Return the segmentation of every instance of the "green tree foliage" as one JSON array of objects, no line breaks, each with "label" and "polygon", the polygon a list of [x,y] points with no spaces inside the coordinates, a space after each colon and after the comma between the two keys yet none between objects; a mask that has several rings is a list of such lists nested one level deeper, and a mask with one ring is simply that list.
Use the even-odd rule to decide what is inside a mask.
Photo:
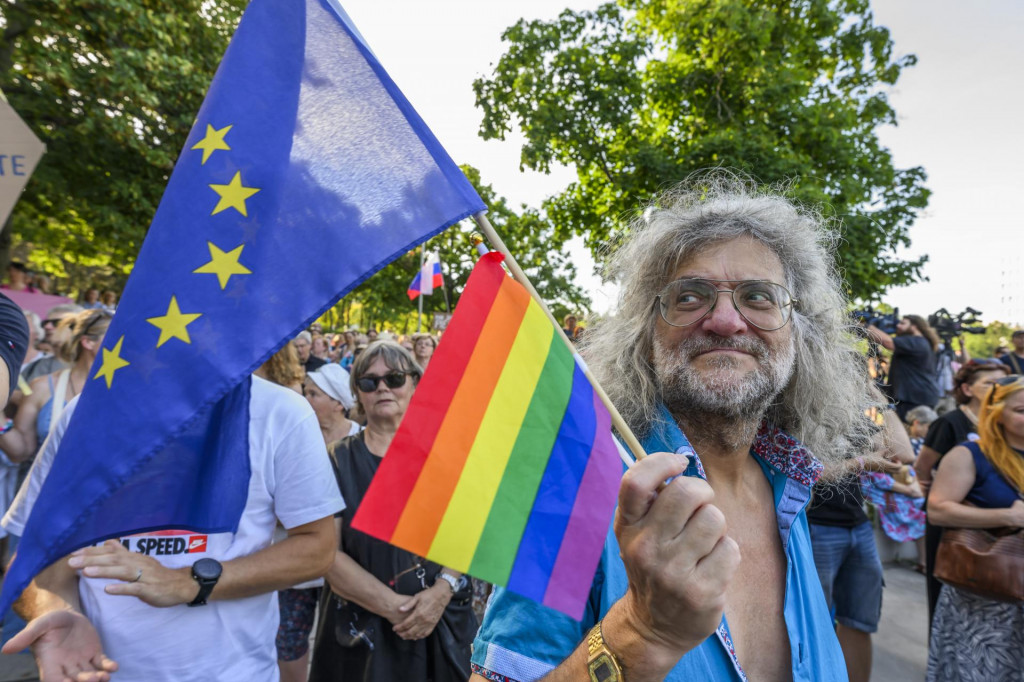
[{"label": "green tree foliage", "polygon": [[33,263],[54,275],[65,276],[97,270],[123,282],[130,270],[176,160],[213,75],[247,0],[91,0],[87,2],[4,0],[0,5],[3,40],[0,49],[0,87],[16,110],[48,148],[15,209],[10,231],[14,240],[33,244]]},{"label": "green tree foliage", "polygon": [[[565,237],[556,235],[553,226],[537,210],[522,206],[517,213],[490,185],[483,184],[478,170],[470,166],[461,167],[488,207],[489,220],[557,318],[571,310],[579,313],[589,311],[590,302],[585,293],[574,283],[576,270],[565,248]],[[336,329],[353,324],[365,328],[384,324],[401,333],[415,330],[417,303],[408,300],[407,289],[420,266],[420,251],[416,250],[405,255],[384,268],[351,293],[322,319],[328,327]],[[428,241],[425,245],[427,252],[437,250],[442,260],[449,307],[454,308],[477,257],[472,238],[477,226],[468,219]],[[435,290],[434,294],[424,297],[424,324],[428,325],[433,313],[446,311],[446,300],[443,292]]]},{"label": "green tree foliage", "polygon": [[925,259],[904,262],[893,255],[894,248],[909,244],[908,229],[928,198],[923,168],[895,169],[890,153],[877,140],[876,128],[897,122],[885,91],[916,58],[893,56],[889,31],[873,23],[867,0],[623,0],[583,12],[564,11],[554,22],[520,20],[502,35],[508,46],[491,76],[474,82],[478,106],[483,110],[482,137],[502,139],[518,125],[525,135],[521,166],[545,172],[555,163],[574,167],[578,177],[563,193],[549,198],[544,205],[558,236],[581,234],[596,256],[621,232],[622,218],[651,197],[655,191],[700,169],[720,166],[738,169],[764,183],[785,183],[794,199],[823,208],[825,215],[841,221],[844,241],[839,254],[851,295],[860,299],[875,298],[888,287],[915,281]]}]

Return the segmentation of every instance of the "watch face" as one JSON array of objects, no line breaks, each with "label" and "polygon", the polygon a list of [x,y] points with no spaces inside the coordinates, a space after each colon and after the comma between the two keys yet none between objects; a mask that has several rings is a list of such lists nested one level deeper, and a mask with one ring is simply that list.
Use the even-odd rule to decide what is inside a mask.
[{"label": "watch face", "polygon": [[605,653],[602,653],[589,663],[589,669],[591,680],[595,682],[619,682],[619,677],[614,665]]},{"label": "watch face", "polygon": [[213,559],[207,558],[203,558],[194,563],[192,569],[194,575],[201,580],[216,580],[220,577],[222,570],[221,564]]}]

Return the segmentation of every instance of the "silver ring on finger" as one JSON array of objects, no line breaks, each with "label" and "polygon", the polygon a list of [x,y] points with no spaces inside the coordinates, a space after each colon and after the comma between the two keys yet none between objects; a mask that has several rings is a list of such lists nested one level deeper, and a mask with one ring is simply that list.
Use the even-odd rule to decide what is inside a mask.
[{"label": "silver ring on finger", "polygon": [[139,581],[142,577],[143,573],[143,569],[142,568],[138,568],[136,577],[132,580],[128,582],[130,582],[134,583]]}]

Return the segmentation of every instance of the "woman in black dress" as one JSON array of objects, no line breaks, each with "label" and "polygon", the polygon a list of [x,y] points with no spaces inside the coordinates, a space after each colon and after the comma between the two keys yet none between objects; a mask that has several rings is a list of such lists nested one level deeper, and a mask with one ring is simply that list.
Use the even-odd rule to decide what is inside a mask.
[{"label": "woman in black dress", "polygon": [[332,589],[324,593],[309,682],[417,680],[441,682],[468,680],[470,673],[470,646],[478,626],[471,607],[472,592],[462,575],[350,528],[350,524],[406,410],[422,371],[408,351],[391,341],[379,341],[370,345],[356,360],[351,371],[352,389],[368,420],[365,430],[331,445],[339,486],[347,506],[340,517],[340,548],[326,580]]}]

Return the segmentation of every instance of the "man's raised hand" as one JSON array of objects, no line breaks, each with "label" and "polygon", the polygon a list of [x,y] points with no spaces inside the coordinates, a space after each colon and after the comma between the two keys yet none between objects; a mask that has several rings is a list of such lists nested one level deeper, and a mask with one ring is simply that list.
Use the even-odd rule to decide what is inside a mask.
[{"label": "man's raised hand", "polygon": [[[620,603],[620,621],[629,623],[635,634],[650,644],[654,657],[673,658],[672,664],[688,651],[697,646],[715,631],[721,621],[726,601],[726,590],[739,564],[740,558],[738,544],[726,535],[725,515],[711,504],[715,494],[706,482],[697,478],[679,476],[686,467],[686,458],[672,453],[656,453],[638,462],[625,475],[621,484],[615,529],[629,581],[629,590]],[[668,485],[663,482],[676,476]]]}]

